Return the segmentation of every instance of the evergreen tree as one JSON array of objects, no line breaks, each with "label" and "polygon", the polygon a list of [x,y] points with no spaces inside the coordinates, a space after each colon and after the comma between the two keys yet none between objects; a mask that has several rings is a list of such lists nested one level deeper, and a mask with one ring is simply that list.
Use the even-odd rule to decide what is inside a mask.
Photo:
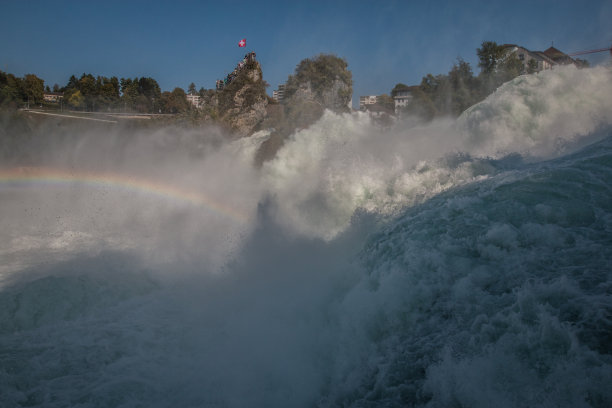
[{"label": "evergreen tree", "polygon": [[22,105],[23,101],[26,99],[23,88],[22,80],[12,74],[0,71],[0,106],[15,109]]},{"label": "evergreen tree", "polygon": [[33,74],[27,74],[23,81],[23,88],[25,96],[27,97],[30,103],[38,104],[42,103],[43,99],[44,89],[44,81]]},{"label": "evergreen tree", "polygon": [[452,91],[451,96],[450,111],[448,112],[455,116],[459,115],[466,109],[472,105],[478,100],[477,92],[477,84],[472,72],[471,66],[461,58],[458,58],[457,63],[454,64],[448,75]]},{"label": "evergreen tree", "polygon": [[196,87],[195,83],[191,82],[188,88],[188,94],[191,95],[195,95],[197,94]]}]

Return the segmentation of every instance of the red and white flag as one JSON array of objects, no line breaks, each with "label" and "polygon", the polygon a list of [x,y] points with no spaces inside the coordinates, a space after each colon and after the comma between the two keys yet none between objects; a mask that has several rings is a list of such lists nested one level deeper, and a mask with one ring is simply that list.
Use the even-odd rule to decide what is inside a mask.
[{"label": "red and white flag", "polygon": [[246,39],[243,39],[239,41],[238,46],[241,47],[246,47]]}]

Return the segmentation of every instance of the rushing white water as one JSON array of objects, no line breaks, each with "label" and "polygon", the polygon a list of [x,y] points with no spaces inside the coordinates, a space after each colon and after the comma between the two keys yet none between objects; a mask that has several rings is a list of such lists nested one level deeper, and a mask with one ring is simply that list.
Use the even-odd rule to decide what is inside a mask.
[{"label": "rushing white water", "polygon": [[[612,91],[610,71],[603,68],[579,70],[570,67],[515,79],[457,119],[416,126],[401,122],[383,130],[363,114],[337,115],[327,112],[318,123],[293,135],[273,160],[256,170],[251,163],[257,146],[267,134],[227,144],[210,135],[214,130],[100,135],[93,131],[72,136],[56,135],[38,163],[49,168],[69,167],[77,176],[61,183],[13,181],[0,184],[0,274],[0,399],[6,407],[149,407],[342,406],[603,407],[612,405],[612,297],[610,279],[612,260]],[[83,174],[106,174],[110,172],[154,181],[162,195],[120,184],[93,183]]]}]

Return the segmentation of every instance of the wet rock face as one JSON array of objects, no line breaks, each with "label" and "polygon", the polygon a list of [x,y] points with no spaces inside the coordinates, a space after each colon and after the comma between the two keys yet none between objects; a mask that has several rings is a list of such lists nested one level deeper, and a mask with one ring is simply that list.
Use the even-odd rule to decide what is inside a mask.
[{"label": "wet rock face", "polygon": [[237,100],[237,107],[229,111],[227,116],[228,118],[227,122],[237,135],[241,137],[248,136],[253,133],[254,129],[263,121],[266,116],[267,99],[262,99],[253,104],[248,106],[244,106],[244,98],[242,98],[237,94],[235,99]]},{"label": "wet rock face", "polygon": [[335,111],[342,111],[347,109],[351,100],[351,96],[352,90],[350,86],[340,79],[336,79],[328,90],[323,92],[321,96],[322,102],[325,107]]},{"label": "wet rock face", "polygon": [[333,81],[329,87],[319,92],[313,91],[313,87],[310,81],[300,84],[298,88],[292,96],[288,100],[287,104],[305,104],[313,102],[317,104],[323,109],[329,109],[333,111],[340,112],[347,110],[351,97],[351,87],[342,80],[338,78]]}]

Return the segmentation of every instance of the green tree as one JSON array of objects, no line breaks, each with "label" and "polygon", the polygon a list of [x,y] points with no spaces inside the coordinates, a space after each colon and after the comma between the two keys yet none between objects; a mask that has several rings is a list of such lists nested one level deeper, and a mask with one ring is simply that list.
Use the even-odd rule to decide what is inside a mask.
[{"label": "green tree", "polygon": [[120,89],[119,80],[115,77],[110,78],[98,76],[96,80],[97,95],[96,104],[98,110],[108,109],[117,107],[119,103],[120,94],[119,93]]},{"label": "green tree", "polygon": [[77,76],[72,75],[69,79],[68,83],[66,86],[67,89],[78,89],[78,79],[75,77]]},{"label": "green tree", "polygon": [[525,67],[522,61],[520,61],[515,53],[507,53],[502,60],[498,63],[498,72],[496,73],[498,76],[498,81],[500,84],[508,81],[524,73],[525,73]]},{"label": "green tree", "polygon": [[412,97],[407,106],[402,109],[400,113],[402,115],[406,114],[420,118],[425,121],[430,121],[436,116],[437,112],[433,102],[428,94],[427,94],[419,87],[418,87],[411,90]]},{"label": "green tree", "polygon": [[452,104],[452,85],[447,75],[435,75],[429,74],[425,77],[423,77],[420,88],[433,104],[435,111],[435,115],[448,115],[452,110],[451,108]]},{"label": "green tree", "polygon": [[189,105],[187,100],[186,95],[183,89],[177,87],[171,92],[164,92],[161,96],[161,100],[160,104],[161,108],[164,113],[173,113],[173,114],[185,112],[189,109]]},{"label": "green tree", "polygon": [[481,96],[484,97],[492,92],[502,84],[518,76],[527,72],[535,72],[536,68],[533,64],[526,67],[514,52],[510,52],[507,48],[499,45],[491,41],[486,41],[482,43],[482,47],[477,49],[481,71],[479,77],[481,92]]},{"label": "green tree", "polygon": [[24,92],[30,103],[34,103],[37,104],[42,103],[43,99],[44,91],[44,81],[33,74],[27,74],[23,81]]},{"label": "green tree", "polygon": [[393,114],[395,110],[395,104],[394,99],[390,96],[386,94],[382,94],[382,95],[377,96],[377,100],[376,105],[377,105],[383,109],[386,113]]},{"label": "green tree", "polygon": [[143,77],[138,80],[138,93],[144,95],[148,99],[156,97],[160,97],[161,93],[160,88],[156,80],[152,78],[148,77]]},{"label": "green tree", "polygon": [[96,79],[94,78],[92,74],[87,74],[83,73],[80,79],[79,79],[77,87],[83,97],[83,102],[86,109],[91,111],[95,110],[95,102],[97,95]]},{"label": "green tree", "polygon": [[421,82],[420,87],[426,95],[434,96],[439,90],[443,85],[444,80],[445,82],[445,77],[442,75],[433,76],[432,74],[428,74],[424,77],[423,77]]},{"label": "green tree", "polygon": [[472,72],[471,66],[461,58],[458,58],[448,75],[448,78],[451,86],[450,109],[449,113],[455,116],[459,115],[466,109],[478,101],[477,81]]},{"label": "green tree", "polygon": [[188,94],[191,95],[195,95],[197,94],[196,87],[195,83],[191,82],[188,88]]},{"label": "green tree", "polygon": [[401,110],[401,113],[419,117],[425,120],[430,120],[437,116],[449,115],[458,116],[466,109],[481,99],[478,78],[474,77],[470,64],[459,57],[447,75],[436,75],[428,74],[422,78],[421,84],[417,87],[409,87],[400,83],[393,88],[392,95],[404,90],[409,90],[412,97],[407,106]]},{"label": "green tree", "polygon": [[143,77],[137,80],[138,86],[138,95],[136,107],[139,112],[155,112],[155,106],[159,105],[159,102],[161,98],[161,90],[156,80],[149,77]]},{"label": "green tree", "polygon": [[484,74],[490,74],[494,72],[496,68],[498,63],[503,57],[505,52],[503,47],[492,41],[485,41],[481,44],[481,48],[476,49],[479,60],[479,66]]},{"label": "green tree", "polygon": [[127,78],[121,78],[120,81],[121,96],[120,101],[122,106],[124,110],[128,111],[132,111],[134,109],[135,103],[139,93],[138,90],[138,78],[133,79]]},{"label": "green tree", "polygon": [[0,106],[7,107],[14,109],[20,107],[25,98],[23,91],[23,87],[22,80],[12,74],[0,71]]},{"label": "green tree", "polygon": [[395,97],[399,91],[406,91],[410,90],[410,87],[409,86],[402,83],[399,83],[395,85],[391,92],[391,97]]},{"label": "green tree", "polygon": [[338,98],[341,100],[337,108],[346,107],[352,95],[352,73],[347,69],[348,65],[345,59],[329,54],[321,54],[313,58],[307,58],[301,61],[296,68],[294,75],[289,76],[285,89],[285,99],[289,98],[296,93],[299,87],[304,84],[309,84],[318,101],[322,103],[324,93],[328,91],[336,80],[341,81],[345,86],[339,90]]},{"label": "green tree", "polygon": [[85,100],[80,91],[76,90],[68,99],[68,104],[75,108],[79,109],[85,106]]}]

